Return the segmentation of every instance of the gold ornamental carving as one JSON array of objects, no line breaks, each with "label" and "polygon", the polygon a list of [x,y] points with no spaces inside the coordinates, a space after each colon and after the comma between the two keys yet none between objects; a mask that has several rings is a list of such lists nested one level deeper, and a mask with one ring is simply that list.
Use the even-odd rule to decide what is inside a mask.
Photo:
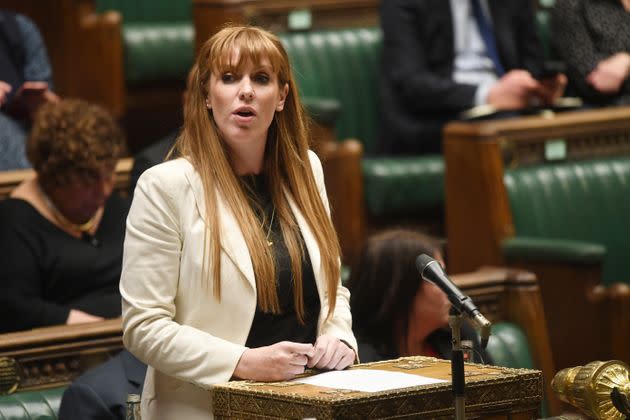
[{"label": "gold ornamental carving", "polygon": [[622,413],[614,404],[612,394],[616,388],[616,399],[619,405],[625,399],[626,405],[630,394],[630,367],[621,361],[613,360],[611,361],[595,361],[582,366],[578,366],[561,370],[554,377],[552,381],[552,387],[559,399],[576,407],[589,417],[597,419],[616,420],[624,420],[627,414]]}]

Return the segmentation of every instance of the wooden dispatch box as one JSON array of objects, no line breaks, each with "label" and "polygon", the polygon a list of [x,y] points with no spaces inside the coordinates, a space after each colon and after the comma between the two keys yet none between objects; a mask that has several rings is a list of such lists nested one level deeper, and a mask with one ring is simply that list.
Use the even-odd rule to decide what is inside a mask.
[{"label": "wooden dispatch box", "polygon": [[[445,380],[449,382],[378,392],[366,392],[327,388],[294,382],[270,382],[234,381],[213,386],[213,412],[216,419],[292,419],[315,418],[319,420],[328,419],[412,419],[423,418],[451,419],[455,418],[451,382],[450,361],[429,357],[415,356],[386,361],[354,365],[351,369],[376,369],[415,374]],[[535,370],[506,368],[465,363],[466,385],[466,419],[538,419],[543,392],[542,372]]]}]

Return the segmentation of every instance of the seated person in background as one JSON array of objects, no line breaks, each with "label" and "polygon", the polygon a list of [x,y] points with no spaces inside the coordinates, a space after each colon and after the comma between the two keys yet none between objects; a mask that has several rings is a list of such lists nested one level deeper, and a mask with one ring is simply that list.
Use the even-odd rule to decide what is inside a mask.
[{"label": "seated person in background", "polygon": [[143,149],[134,156],[133,166],[131,171],[129,191],[132,196],[138,179],[143,172],[151,167],[164,161],[172,147],[175,143],[176,139],[179,134],[179,130],[177,130],[147,147]]},{"label": "seated person in background", "polygon": [[121,306],[118,284],[121,272],[123,241],[129,201],[111,193],[114,185],[114,171],[117,160],[124,148],[124,139],[120,129],[105,109],[79,100],[63,100],[56,104],[44,104],[36,114],[33,127],[27,142],[27,155],[35,170],[37,176],[20,184],[6,200],[0,201],[0,320],[0,333],[58,324],[86,322],[121,316]]},{"label": "seated person in background", "polygon": [[519,110],[538,103],[549,104],[562,96],[567,77],[560,73],[543,79],[543,49],[535,30],[532,0],[515,0],[507,2],[502,0],[389,0],[380,3],[380,15],[383,32],[383,47],[380,90],[380,139],[382,152],[393,154],[439,153],[441,149],[441,131],[444,123],[458,118],[461,112],[479,105],[488,104],[499,110]]},{"label": "seated person in background", "polygon": [[141,394],[146,372],[146,366],[126,350],[122,351],[108,361],[86,372],[76,379],[64,392],[59,411],[59,420],[125,420],[127,394]]},{"label": "seated person in background", "polygon": [[22,15],[0,10],[0,170],[10,170],[30,167],[25,155],[25,139],[33,113],[42,103],[58,101],[58,97],[50,90],[52,79],[52,73],[45,46],[37,28],[31,20]]},{"label": "seated person in background", "polygon": [[[439,248],[425,235],[410,230],[389,230],[370,237],[363,247],[356,265],[352,269],[348,287],[351,293],[350,305],[353,317],[353,329],[358,341],[360,359],[362,363],[397,358],[403,356],[422,355],[450,359],[452,347],[448,318],[451,305],[445,293],[432,283],[422,280],[415,265],[416,256],[424,253],[443,263]],[[473,340],[476,362],[489,362],[487,355],[481,352],[479,337],[465,321],[462,328],[462,340]]]},{"label": "seated person in background", "polygon": [[579,95],[591,104],[630,104],[630,21],[630,0],[557,0],[552,13],[552,39],[560,57],[566,62],[568,78]]}]

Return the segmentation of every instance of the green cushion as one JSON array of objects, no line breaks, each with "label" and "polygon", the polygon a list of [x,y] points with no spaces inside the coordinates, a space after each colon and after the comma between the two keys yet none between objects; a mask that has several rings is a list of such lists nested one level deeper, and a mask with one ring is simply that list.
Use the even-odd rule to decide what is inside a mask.
[{"label": "green cushion", "polygon": [[504,180],[512,211],[516,237],[578,241],[588,243],[595,247],[583,255],[584,262],[592,261],[596,254],[606,254],[603,258],[603,283],[607,285],[614,282],[623,282],[630,283],[630,260],[627,256],[630,244],[630,156],[619,156],[614,158],[531,166],[505,171]]},{"label": "green cushion", "polygon": [[366,158],[363,162],[363,171],[365,187],[365,196],[369,214],[376,216],[394,213],[407,214],[424,210],[434,210],[442,207],[444,195],[444,162],[442,157],[438,155],[428,155],[403,158]]},{"label": "green cushion", "polygon": [[165,21],[169,22],[180,21],[185,21],[192,22],[192,1],[170,0],[95,0],[97,13],[112,10],[119,11],[123,17],[125,22],[156,22]]},{"label": "green cushion", "polygon": [[5,420],[56,420],[65,387],[58,387],[45,390],[35,391],[24,391],[9,395],[0,396],[0,419]]},{"label": "green cushion", "polygon": [[194,47],[194,28],[191,22],[124,22],[123,29],[123,37],[125,68],[125,77],[128,82],[133,82],[172,79],[178,79],[185,80],[186,75],[193,63]]},{"label": "green cushion", "polygon": [[124,52],[125,80],[132,83],[170,79],[178,79],[185,80],[186,75],[193,62],[194,50],[194,28],[192,16],[192,3],[188,1],[158,0],[96,0],[96,8],[97,12],[112,10],[119,11],[122,16],[123,22],[122,35]]}]

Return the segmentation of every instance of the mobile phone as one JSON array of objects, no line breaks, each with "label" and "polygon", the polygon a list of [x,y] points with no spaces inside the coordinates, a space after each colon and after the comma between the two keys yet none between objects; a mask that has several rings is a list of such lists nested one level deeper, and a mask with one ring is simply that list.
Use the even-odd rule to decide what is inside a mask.
[{"label": "mobile phone", "polygon": [[566,72],[566,64],[561,61],[555,61],[549,60],[544,62],[543,67],[539,74],[537,78],[540,80],[552,78],[559,74]]},{"label": "mobile phone", "polygon": [[48,86],[46,85],[37,85],[35,86],[24,86],[20,87],[19,92],[18,90],[17,96],[31,97],[34,96],[40,96],[44,94],[48,88]]}]

